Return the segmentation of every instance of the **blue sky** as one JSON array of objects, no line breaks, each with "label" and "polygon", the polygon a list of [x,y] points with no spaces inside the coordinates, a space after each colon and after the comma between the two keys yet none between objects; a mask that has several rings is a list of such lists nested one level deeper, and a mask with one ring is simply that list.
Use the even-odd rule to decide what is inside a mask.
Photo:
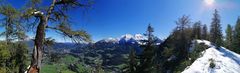
[{"label": "blue sky", "polygon": [[[155,35],[162,39],[166,38],[172,31],[175,26],[176,26],[175,21],[180,17],[184,15],[188,15],[191,19],[192,22],[200,21],[205,24],[210,25],[214,9],[218,9],[221,17],[221,23],[225,34],[225,29],[227,24],[235,25],[237,17],[240,16],[240,0],[215,0],[213,4],[208,4],[203,0],[95,0],[95,4],[93,5],[91,9],[85,10],[80,9],[72,10],[70,14],[72,21],[75,25],[73,25],[73,29],[84,29],[92,35],[92,39],[95,41],[105,38],[112,37],[120,37],[120,36],[128,33],[132,34],[143,33],[146,31],[146,28],[149,23],[154,27],[155,31]],[[54,32],[47,31],[47,37],[52,37],[59,41],[63,42],[64,40],[59,35]],[[19,0],[9,0],[14,6],[19,7],[24,3]],[[48,0],[42,0],[45,1],[50,1]]]}]

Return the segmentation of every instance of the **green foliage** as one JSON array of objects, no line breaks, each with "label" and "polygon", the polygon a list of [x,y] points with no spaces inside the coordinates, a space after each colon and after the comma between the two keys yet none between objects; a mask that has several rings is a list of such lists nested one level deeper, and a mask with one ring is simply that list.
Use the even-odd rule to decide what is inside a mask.
[{"label": "green foliage", "polygon": [[5,42],[0,42],[0,64],[1,62],[0,67],[0,72],[3,73],[9,72],[9,68],[10,69],[7,65],[8,60],[11,58],[11,54],[9,50],[7,44],[6,46]]},{"label": "green foliage", "polygon": [[[89,72],[93,70],[92,69],[87,67],[81,62],[79,62],[79,58],[75,57],[71,55],[65,54],[67,55],[62,55],[59,60],[58,62],[54,62],[50,61],[50,63],[48,63],[46,62],[43,66],[41,70],[41,73],[60,73],[58,72],[63,73],[91,73]],[[73,68],[74,70],[74,71],[72,70]],[[57,54],[60,55],[62,54]],[[71,67],[69,66],[72,65]]]},{"label": "green foliage", "polygon": [[88,68],[82,64],[77,64],[78,70],[80,73],[90,73],[91,70],[92,69]]},{"label": "green foliage", "polygon": [[94,68],[93,72],[96,73],[105,73],[103,69],[102,68],[102,60],[98,59],[96,59],[95,62],[96,67]]},{"label": "green foliage", "polygon": [[77,62],[79,59],[80,58],[75,58],[74,56],[70,55],[65,55],[62,59],[61,61],[68,64]]},{"label": "green foliage", "polygon": [[27,4],[28,7],[32,7],[36,8],[38,5],[42,3],[42,0],[29,0]]},{"label": "green foliage", "polygon": [[124,70],[125,73],[135,73],[136,72],[137,64],[138,63],[136,53],[134,48],[131,48],[131,50],[129,54],[128,59],[129,60],[127,66]]},{"label": "green foliage", "polygon": [[55,53],[51,52],[49,54],[50,62],[55,63],[56,63],[60,62],[61,58],[60,54],[59,53]]},{"label": "green foliage", "polygon": [[163,50],[162,55],[165,57],[169,57],[173,55],[173,50],[175,49],[172,48],[164,47],[164,52]]},{"label": "green foliage", "polygon": [[0,59],[1,57],[0,62],[1,64],[0,65],[1,71],[8,72],[14,72],[21,73],[25,71],[27,67],[27,63],[28,59],[27,58],[27,54],[28,54],[26,45],[23,43],[17,43],[19,42],[13,43],[9,43],[7,46],[6,42],[0,42]]},{"label": "green foliage", "polygon": [[170,72],[170,73],[175,71],[176,70],[185,69],[183,68],[178,68],[182,63],[185,66],[186,63],[189,64],[186,62],[184,63],[188,58],[189,52],[188,48],[190,47],[191,42],[193,38],[192,36],[193,28],[190,28],[189,26],[191,22],[189,17],[184,15],[176,21],[177,26],[173,31],[171,35],[163,42],[159,49],[163,49],[162,55],[159,57],[161,58],[159,64],[159,69],[162,71],[157,71],[163,73]]},{"label": "green foliage", "polygon": [[136,71],[137,73],[141,72],[146,73],[151,73],[155,71],[154,69],[157,69],[155,68],[157,64],[155,64],[156,58],[156,45],[155,47],[156,43],[156,37],[155,39],[153,34],[154,30],[153,27],[149,24],[147,29],[146,34],[143,34],[148,38],[147,40],[143,40],[143,43],[147,43],[143,45],[140,46],[143,48],[143,52],[141,56],[139,57],[140,61],[140,64],[136,67]]},{"label": "green foliage", "polygon": [[215,64],[213,59],[209,59],[210,63],[209,67],[211,68],[215,68],[216,65]]},{"label": "green foliage", "polygon": [[233,50],[233,30],[231,25],[229,23],[225,32],[226,32],[226,34],[225,47],[230,50]]},{"label": "green foliage", "polygon": [[202,52],[207,49],[208,49],[208,46],[203,44],[204,43],[199,43],[198,45],[195,41],[194,45],[193,50],[190,54],[189,58],[191,58],[191,62],[195,61],[195,60],[201,56],[201,52]]},{"label": "green foliage", "polygon": [[57,67],[59,66],[53,65],[43,65],[42,69],[41,70],[42,73],[58,73],[57,70],[58,70]]},{"label": "green foliage", "polygon": [[186,67],[191,65],[192,64],[191,60],[182,60],[182,62],[180,62],[180,65],[176,67],[175,71],[174,69],[174,73],[181,73],[181,71],[183,71]]},{"label": "green foliage", "polygon": [[234,50],[232,50],[240,54],[240,44],[239,46],[240,42],[240,16],[237,20],[234,31],[234,34],[233,39],[234,37],[233,44]]},{"label": "green foliage", "polygon": [[[31,21],[35,19],[31,18],[34,16],[36,19],[40,19],[38,20],[34,20],[36,21],[32,28],[34,28],[37,26],[36,32],[36,36],[34,40],[35,42],[34,46],[34,50],[39,50],[37,51],[33,51],[32,58],[33,59],[30,67],[31,70],[35,69],[31,67],[36,67],[37,68],[36,71],[40,70],[42,58],[43,57],[38,55],[43,55],[43,50],[47,43],[48,44],[52,42],[50,40],[50,42],[45,39],[46,29],[53,28],[51,29],[55,30],[60,33],[65,37],[67,37],[74,41],[75,42],[89,42],[90,40],[90,35],[83,30],[76,30],[76,31],[71,29],[69,20],[67,19],[68,15],[66,15],[69,8],[74,8],[73,4],[74,5],[78,5],[81,7],[85,7],[80,5],[80,1],[76,0],[52,0],[50,5],[45,8],[44,4],[42,6],[41,1],[43,0],[30,0],[26,8],[24,8],[23,14],[25,14],[21,16],[27,21],[24,23],[31,23]],[[55,24],[59,24],[57,25],[48,25],[50,23]],[[41,7],[44,7],[43,9],[39,8]],[[77,4],[78,2],[79,4]],[[82,4],[82,1],[81,2]]]},{"label": "green foliage", "polygon": [[[27,53],[27,47],[25,43],[19,42],[12,43],[11,41],[16,40],[23,40],[27,37],[26,36],[24,32],[24,28],[20,21],[20,11],[16,9],[12,6],[9,4],[4,4],[0,6],[0,13],[3,17],[2,21],[0,22],[2,23],[1,26],[5,28],[5,30],[0,36],[5,36],[6,38],[6,42],[4,42],[8,44],[2,44],[7,46],[7,50],[10,51],[10,57],[8,61],[4,63],[10,63],[6,65],[10,70],[10,72],[24,72],[24,68],[26,68]],[[7,53],[9,52],[4,52]]]},{"label": "green foliage", "polygon": [[174,39],[176,42],[175,44],[174,42],[174,48],[177,48],[174,50],[177,54],[177,57],[181,58],[179,59],[184,59],[186,58],[188,54],[188,50],[190,43],[192,39],[191,36],[190,38],[192,32],[191,28],[188,28],[188,26],[189,26],[191,22],[190,23],[190,18],[187,16],[181,16],[183,17],[179,18],[177,22],[176,21],[177,27],[174,31],[173,33]]},{"label": "green foliage", "polygon": [[219,15],[217,10],[216,9],[213,15],[211,26],[210,33],[210,41],[216,45],[217,47],[221,47],[219,46],[223,45],[223,39],[222,41],[223,36],[221,30],[222,28],[220,22],[220,15]]},{"label": "green foliage", "polygon": [[[0,6],[0,13],[3,17],[2,22],[1,20],[2,25],[0,26],[5,28],[5,31],[0,34],[0,36],[5,36],[6,38],[6,42],[1,42],[1,45],[6,47],[2,49],[1,50],[2,55],[1,56],[2,60],[6,60],[5,62],[1,62],[3,66],[1,67],[6,67],[5,69],[9,69],[6,71],[11,72],[18,72],[22,73],[26,69],[27,55],[27,48],[26,44],[25,44],[21,42],[16,42],[12,43],[11,41],[16,40],[22,40],[26,38],[26,36],[24,32],[24,28],[20,21],[20,11],[16,9],[12,6],[9,4],[4,4]],[[1,68],[3,69],[5,68]]]},{"label": "green foliage", "polygon": [[7,73],[8,71],[7,72],[8,69],[4,67],[0,67],[0,73]]},{"label": "green foliage", "polygon": [[199,39],[201,39],[202,38],[201,33],[202,35],[201,29],[202,31],[201,26],[201,22],[199,21],[195,23],[194,22],[192,29],[193,27],[192,38]]},{"label": "green foliage", "polygon": [[210,39],[207,37],[209,37],[207,25],[205,23],[202,28],[202,39],[206,40]]},{"label": "green foliage", "polygon": [[71,40],[74,42],[78,42],[76,43],[84,41],[89,42],[91,41],[91,37],[86,31],[82,30],[72,30],[69,24],[64,22],[65,23],[61,23],[56,27],[46,27],[48,28],[60,31],[60,35],[61,33],[64,37],[68,37],[72,39]]},{"label": "green foliage", "polygon": [[193,49],[190,53],[188,59],[186,59],[181,61],[179,67],[178,65],[175,71],[175,72],[179,72],[183,71],[186,67],[191,65],[195,60],[201,56],[203,51],[208,48],[208,46],[203,44],[204,43],[199,43],[199,44],[196,42],[192,43],[194,44],[192,48]]},{"label": "green foliage", "polygon": [[5,42],[1,42],[0,45],[0,63],[5,63],[11,56],[10,52],[7,47],[9,47],[5,44],[3,43]]},{"label": "green foliage", "polygon": [[0,13],[3,17],[3,18],[1,22],[2,23],[1,26],[2,27],[6,28],[5,29],[5,31],[0,34],[1,36],[5,36],[6,38],[7,43],[15,39],[19,39],[21,40],[27,37],[25,36],[24,31],[24,26],[21,24],[20,19],[20,11],[16,9],[9,4],[7,4],[5,5],[0,6]]}]

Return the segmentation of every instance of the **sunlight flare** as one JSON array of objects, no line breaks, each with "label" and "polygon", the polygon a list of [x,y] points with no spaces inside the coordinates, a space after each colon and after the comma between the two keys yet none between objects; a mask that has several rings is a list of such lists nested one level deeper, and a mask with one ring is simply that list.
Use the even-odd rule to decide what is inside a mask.
[{"label": "sunlight flare", "polygon": [[212,4],[216,1],[214,0],[204,0],[204,2],[208,5],[214,5]]}]

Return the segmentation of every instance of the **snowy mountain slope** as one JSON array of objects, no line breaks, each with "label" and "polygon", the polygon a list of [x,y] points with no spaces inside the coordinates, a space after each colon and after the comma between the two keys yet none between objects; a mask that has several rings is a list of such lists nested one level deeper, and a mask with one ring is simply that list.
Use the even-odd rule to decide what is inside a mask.
[{"label": "snowy mountain slope", "polygon": [[108,39],[104,39],[97,42],[101,42],[112,43],[118,43],[119,40],[115,38],[106,38]]},{"label": "snowy mountain slope", "polygon": [[[210,46],[208,47],[211,47],[206,50],[202,52],[203,56],[194,61],[192,65],[186,68],[182,73],[240,73],[240,55],[233,52],[223,47],[221,47],[218,51],[215,46],[211,45],[212,44],[208,41],[202,40],[195,40],[199,43],[205,43],[203,44]],[[210,67],[210,63],[211,63],[210,59],[212,59],[214,64],[215,64],[215,67],[213,68]]]},{"label": "snowy mountain slope", "polygon": [[[142,35],[143,34],[137,34],[133,35],[129,34],[125,34],[125,35],[120,36],[122,37],[116,38],[109,38],[98,41],[98,42],[103,43],[114,43],[127,44],[125,43],[132,44],[144,44],[140,42],[143,40],[147,40],[147,37]],[[158,44],[162,42],[162,40],[158,38],[157,39],[156,43],[158,43]]]},{"label": "snowy mountain slope", "polygon": [[144,40],[148,39],[144,36],[140,34],[130,35],[132,34],[124,34],[126,35],[122,35],[119,40],[119,43],[126,43],[137,44],[135,43],[141,44],[141,42],[139,41]]}]

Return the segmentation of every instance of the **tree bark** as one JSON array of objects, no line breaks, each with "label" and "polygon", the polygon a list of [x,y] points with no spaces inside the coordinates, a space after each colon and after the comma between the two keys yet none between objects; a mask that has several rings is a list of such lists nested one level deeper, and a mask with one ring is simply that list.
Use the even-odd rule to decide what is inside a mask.
[{"label": "tree bark", "polygon": [[41,64],[43,56],[43,50],[45,35],[45,31],[47,24],[47,22],[54,8],[56,1],[57,0],[51,0],[53,1],[49,8],[47,12],[47,15],[46,16],[40,13],[36,14],[38,18],[39,16],[40,20],[40,23],[38,24],[35,38],[34,43],[34,47],[32,57],[31,65],[28,71],[28,73],[40,73]]},{"label": "tree bark", "polygon": [[34,46],[32,58],[31,66],[28,72],[29,73],[39,73],[41,65],[42,58],[43,54],[43,48],[44,44],[43,46],[45,35],[45,30],[47,23],[47,22],[44,16],[41,16],[40,18],[40,22],[38,26],[37,25],[36,37],[35,35]]}]

